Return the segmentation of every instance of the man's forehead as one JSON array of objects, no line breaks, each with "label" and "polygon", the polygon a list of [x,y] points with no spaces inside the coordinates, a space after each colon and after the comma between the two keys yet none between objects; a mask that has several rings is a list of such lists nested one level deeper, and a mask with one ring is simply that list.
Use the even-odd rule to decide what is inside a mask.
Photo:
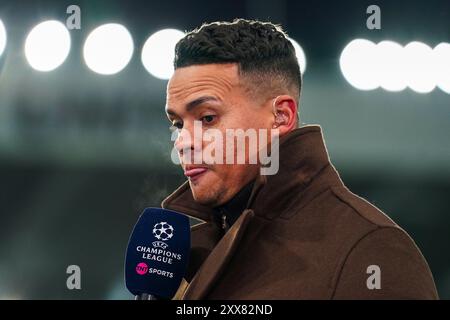
[{"label": "man's forehead", "polygon": [[221,99],[235,86],[239,85],[238,68],[237,64],[217,64],[195,65],[187,67],[179,68],[175,71],[168,84],[167,91],[167,97],[168,103],[171,101],[178,101],[187,99],[197,95],[205,94],[214,95]]}]

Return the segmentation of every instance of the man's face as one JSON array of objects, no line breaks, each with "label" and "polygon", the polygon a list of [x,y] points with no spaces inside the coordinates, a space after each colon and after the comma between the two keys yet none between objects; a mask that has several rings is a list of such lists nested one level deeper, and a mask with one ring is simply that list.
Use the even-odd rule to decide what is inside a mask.
[{"label": "man's face", "polygon": [[[241,188],[255,178],[259,169],[258,164],[249,164],[247,151],[245,164],[231,164],[227,163],[219,164],[194,163],[195,154],[204,154],[204,150],[211,141],[206,141],[200,137],[200,141],[195,142],[198,137],[194,137],[194,121],[201,121],[203,131],[210,129],[217,129],[222,133],[223,141],[224,159],[226,152],[226,129],[263,129],[270,130],[273,119],[273,115],[269,100],[261,103],[261,99],[254,99],[247,91],[249,86],[244,86],[238,75],[238,65],[234,64],[219,64],[197,65],[177,69],[168,84],[166,111],[169,119],[179,132],[175,145],[180,157],[182,167],[189,180],[190,185],[195,201],[213,207],[224,203],[231,199]],[[237,152],[237,143],[234,143],[233,153]],[[186,155],[190,152],[190,161],[186,161]],[[185,139],[188,133],[192,139]]]}]

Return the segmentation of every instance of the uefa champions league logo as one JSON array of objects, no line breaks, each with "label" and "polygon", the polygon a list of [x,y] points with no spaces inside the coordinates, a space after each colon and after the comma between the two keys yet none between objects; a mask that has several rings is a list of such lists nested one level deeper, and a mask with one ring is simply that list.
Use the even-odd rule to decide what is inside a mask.
[{"label": "uefa champions league logo", "polygon": [[152,232],[154,236],[158,241],[156,241],[152,243],[154,247],[158,247],[164,249],[166,249],[168,246],[164,241],[170,240],[173,237],[174,233],[174,229],[171,225],[166,222],[162,222],[156,223],[153,228]]}]

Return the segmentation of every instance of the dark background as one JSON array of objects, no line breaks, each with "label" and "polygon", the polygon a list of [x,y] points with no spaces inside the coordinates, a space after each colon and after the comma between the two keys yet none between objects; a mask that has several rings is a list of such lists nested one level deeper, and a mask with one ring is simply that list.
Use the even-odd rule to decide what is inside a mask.
[{"label": "dark background", "polygon": [[[156,79],[145,70],[140,61],[140,49],[149,35],[162,28],[192,29],[204,22],[241,18],[255,18],[280,23],[292,38],[299,42],[306,54],[307,62],[300,112],[302,122],[322,126],[332,161],[351,190],[367,199],[387,213],[412,236],[428,261],[441,298],[450,298],[450,104],[450,95],[438,89],[428,94],[418,94],[408,89],[399,93],[386,92],[380,89],[368,92],[356,90],[347,83],[339,70],[339,56],[345,45],[354,38],[366,38],[375,42],[388,39],[404,44],[415,40],[422,41],[433,47],[441,42],[450,42],[450,1],[295,1],[291,0],[201,1],[8,1],[0,0],[0,17],[8,31],[8,42],[0,63],[0,299],[130,299],[123,282],[123,262],[128,236],[141,210],[146,206],[159,206],[161,200],[185,180],[180,169],[170,162],[171,141],[164,110],[166,81]],[[81,7],[82,29],[71,31],[72,49],[66,62],[53,72],[43,73],[33,70],[27,63],[23,51],[25,37],[34,25],[48,19],[66,20],[66,7],[74,3]],[[135,50],[130,64],[118,74],[107,76],[95,74],[86,67],[82,58],[82,45],[89,32],[97,26],[109,22],[123,23],[133,36]],[[80,265],[82,273],[81,290],[67,290],[66,285],[66,267],[72,264]],[[382,30],[366,29],[366,7],[372,4],[381,6]]]}]

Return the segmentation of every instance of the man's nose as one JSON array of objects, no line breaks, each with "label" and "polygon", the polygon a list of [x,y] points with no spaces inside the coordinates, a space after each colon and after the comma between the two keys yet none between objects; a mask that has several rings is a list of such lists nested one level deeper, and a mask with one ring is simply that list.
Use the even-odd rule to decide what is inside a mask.
[{"label": "man's nose", "polygon": [[187,129],[182,128],[184,129],[179,130],[177,139],[175,141],[175,147],[180,155],[186,154],[189,150],[193,151],[193,141],[190,136],[190,134]]},{"label": "man's nose", "polygon": [[180,130],[179,131],[178,136],[176,140],[175,141],[175,147],[180,155],[189,154],[197,150],[194,149],[201,149],[201,137],[198,137],[194,136],[194,130],[193,126],[189,126],[187,125]]}]

